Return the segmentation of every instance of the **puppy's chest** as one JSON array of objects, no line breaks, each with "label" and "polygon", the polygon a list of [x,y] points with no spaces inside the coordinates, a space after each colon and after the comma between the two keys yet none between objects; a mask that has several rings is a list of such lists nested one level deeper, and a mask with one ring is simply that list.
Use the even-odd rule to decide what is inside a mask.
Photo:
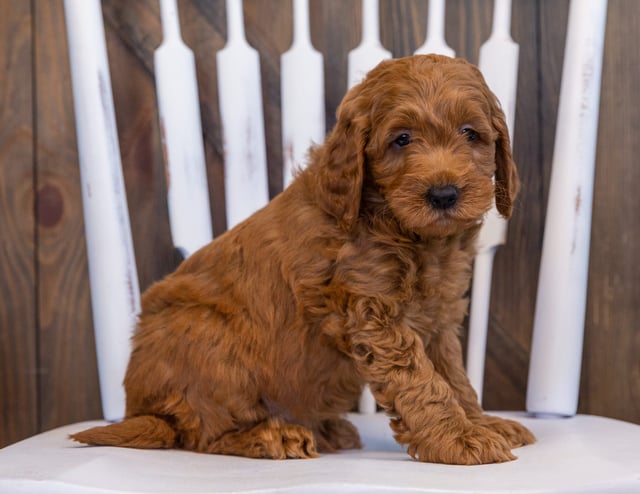
[{"label": "puppy's chest", "polygon": [[448,250],[424,248],[416,253],[418,270],[411,286],[412,290],[406,295],[402,310],[403,322],[416,331],[422,333],[431,334],[453,328],[457,329],[463,318],[467,308],[467,293],[470,279],[472,254],[463,250]]},{"label": "puppy's chest", "polygon": [[418,332],[427,334],[460,325],[467,306],[466,294],[470,280],[472,253],[458,244],[442,240],[424,244],[390,248],[385,245],[373,243],[359,247],[345,268],[343,281],[351,285],[348,291],[362,295],[369,300],[369,311],[376,313],[380,320],[402,322]]}]

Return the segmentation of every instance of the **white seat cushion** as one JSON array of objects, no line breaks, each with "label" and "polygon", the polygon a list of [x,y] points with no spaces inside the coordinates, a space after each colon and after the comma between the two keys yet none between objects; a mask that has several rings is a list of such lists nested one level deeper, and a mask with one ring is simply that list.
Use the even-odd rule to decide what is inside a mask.
[{"label": "white seat cushion", "polygon": [[469,467],[419,463],[410,459],[393,440],[384,415],[352,415],[348,417],[359,427],[365,446],[364,450],[322,455],[318,459],[274,461],[202,454],[173,450],[141,450],[105,447],[89,447],[78,445],[67,439],[68,434],[100,423],[77,423],[38,435],[0,450],[0,493],[7,493],[162,493],[294,492],[433,493],[457,492],[466,493],[640,493],[640,426],[595,416],[578,416],[568,419],[532,419],[518,412],[498,414],[519,420],[536,434],[538,443],[514,451],[520,459],[508,463]]}]

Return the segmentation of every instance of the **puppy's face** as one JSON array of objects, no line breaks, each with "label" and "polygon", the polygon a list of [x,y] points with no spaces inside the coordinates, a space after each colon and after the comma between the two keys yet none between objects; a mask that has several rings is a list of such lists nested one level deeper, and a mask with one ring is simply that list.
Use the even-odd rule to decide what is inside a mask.
[{"label": "puppy's face", "polygon": [[478,69],[464,61],[435,56],[420,56],[383,62],[346,96],[338,112],[338,123],[362,149],[362,175],[374,183],[390,211],[404,229],[424,236],[445,236],[464,230],[478,223],[491,206],[495,197],[499,213],[508,218],[519,184],[511,154],[504,116],[495,98],[486,85]]}]

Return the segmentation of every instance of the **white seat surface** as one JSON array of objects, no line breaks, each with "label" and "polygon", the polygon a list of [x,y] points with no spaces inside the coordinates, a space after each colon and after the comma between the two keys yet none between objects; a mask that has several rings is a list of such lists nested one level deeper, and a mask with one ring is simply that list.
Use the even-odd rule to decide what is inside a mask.
[{"label": "white seat surface", "polygon": [[411,459],[395,442],[383,414],[349,416],[359,429],[365,444],[364,450],[328,454],[309,460],[261,460],[169,450],[140,450],[121,448],[81,446],[67,439],[69,434],[100,423],[96,422],[77,423],[38,435],[0,450],[0,493],[184,493],[276,492],[341,493],[444,493],[449,492],[472,493],[640,493],[640,426],[600,417],[581,415],[567,419],[532,419],[521,413],[500,412],[499,415],[517,419],[532,430],[539,440],[536,444],[515,450],[518,460],[506,463],[470,467],[420,463]]}]

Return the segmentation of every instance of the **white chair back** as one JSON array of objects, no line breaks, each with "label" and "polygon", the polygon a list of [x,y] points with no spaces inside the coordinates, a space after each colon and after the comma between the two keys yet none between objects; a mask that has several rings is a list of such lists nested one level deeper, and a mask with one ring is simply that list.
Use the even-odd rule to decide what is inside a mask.
[{"label": "white chair back", "polygon": [[[599,89],[607,0],[572,2],[567,40],[567,54],[559,119],[554,178],[550,201],[562,201],[569,183],[576,191],[579,208],[554,206],[547,222],[556,234],[548,235],[543,256],[529,388],[529,409],[534,412],[567,415],[576,413],[586,292],[591,197],[596,138],[584,141],[585,130],[595,137],[598,117]],[[84,198],[92,292],[97,297],[93,307],[96,332],[105,418],[120,418],[124,412],[122,385],[129,337],[138,301],[137,287],[118,149],[99,0],[65,0],[82,176],[110,177],[100,191],[102,207],[96,207],[96,184]],[[211,232],[193,56],[180,39],[175,0],[161,0],[165,40],[156,53],[156,77],[166,163],[172,233],[175,246],[186,255],[211,239]],[[244,32],[241,1],[227,0],[228,38],[226,47],[217,54],[219,97],[225,155],[225,182],[228,226],[232,227],[268,201],[259,58],[256,50],[248,45]],[[307,0],[295,2],[297,40],[283,58],[283,130],[285,181],[293,168],[302,166],[303,146],[318,141],[324,114],[319,110],[309,119],[317,124],[294,126],[303,99],[323,97],[321,57],[309,44]],[[506,222],[492,209],[481,231],[473,281],[467,371],[479,397],[482,393],[493,258],[498,246],[506,240]],[[496,0],[492,35],[480,50],[480,68],[504,107],[509,127],[513,134],[518,65],[518,47],[510,37],[511,0]],[[379,43],[378,0],[363,0],[362,43],[349,53],[349,85],[357,83],[369,69],[392,55]],[[432,1],[430,31],[425,44],[452,55],[442,38],[444,15],[442,0]],[[100,294],[117,284],[123,300],[107,310]],[[364,414],[376,412],[373,397],[366,390],[359,406]],[[292,89],[301,76],[314,78],[304,94]],[[105,122],[101,128],[89,127],[86,122]],[[576,215],[556,215],[556,211],[575,211]],[[571,397],[568,407],[554,405]],[[566,272],[562,285],[558,281],[558,272]],[[315,101],[311,107],[320,109],[325,102]],[[108,241],[93,238],[107,232]],[[557,307],[572,307],[576,310],[559,311]],[[568,271],[559,270],[558,264],[571,267]],[[115,312],[127,320],[113,319]],[[571,331],[559,331],[570,323]]]}]

